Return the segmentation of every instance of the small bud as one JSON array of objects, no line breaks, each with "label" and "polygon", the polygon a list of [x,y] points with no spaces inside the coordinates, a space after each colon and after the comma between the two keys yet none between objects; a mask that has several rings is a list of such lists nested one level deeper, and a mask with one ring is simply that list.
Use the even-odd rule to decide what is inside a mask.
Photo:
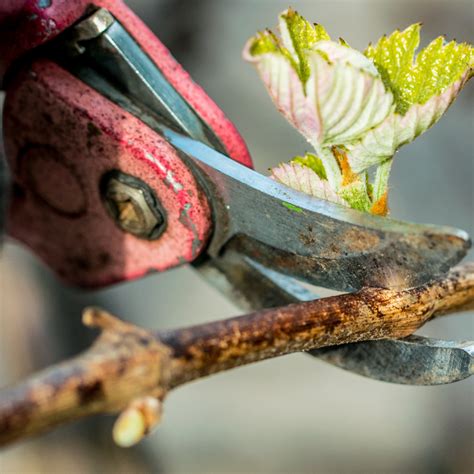
[{"label": "small bud", "polygon": [[162,404],[156,398],[148,396],[134,400],[130,404],[120,415],[116,421],[113,430],[113,438],[116,444],[121,447],[130,447],[136,444],[140,441],[155,428],[161,419]]},{"label": "small bud", "polygon": [[144,417],[140,410],[133,408],[127,408],[119,417],[116,422],[113,429],[113,438],[116,444],[121,447],[130,447],[136,444],[144,437],[146,429]]}]

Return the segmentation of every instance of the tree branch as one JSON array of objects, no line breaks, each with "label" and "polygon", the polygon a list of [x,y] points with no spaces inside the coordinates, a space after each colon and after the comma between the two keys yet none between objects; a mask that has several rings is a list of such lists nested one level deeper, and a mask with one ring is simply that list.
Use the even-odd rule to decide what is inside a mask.
[{"label": "tree branch", "polygon": [[114,427],[114,438],[119,445],[128,446],[137,442],[152,429],[160,419],[161,403],[169,390],[189,381],[211,374],[261,360],[290,353],[357,341],[404,337],[411,334],[433,316],[474,307],[474,264],[467,264],[454,269],[442,278],[420,287],[401,291],[369,288],[361,291],[257,312],[248,315],[177,330],[155,333],[121,321],[98,309],[86,309],[83,320],[86,325],[100,328],[102,332],[90,349],[74,358],[40,372],[15,387],[3,389],[0,393],[0,445],[51,429],[55,426],[93,414],[122,412]]}]

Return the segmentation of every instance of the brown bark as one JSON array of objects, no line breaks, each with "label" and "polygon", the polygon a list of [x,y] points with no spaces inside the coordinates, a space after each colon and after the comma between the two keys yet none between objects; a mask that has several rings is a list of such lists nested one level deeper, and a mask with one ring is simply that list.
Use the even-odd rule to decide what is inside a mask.
[{"label": "brown bark", "polygon": [[[420,287],[401,291],[369,288],[361,291],[273,309],[269,309],[230,319],[161,333],[154,333],[123,322],[99,310],[87,310],[84,316],[85,325],[101,327],[102,333],[90,349],[77,357],[46,369],[14,387],[0,391],[0,445],[50,429],[54,426],[97,413],[112,413],[124,410],[116,437],[131,443],[147,433],[159,419],[160,406],[152,404],[153,399],[162,400],[170,389],[197,378],[253,362],[294,352],[357,341],[404,337],[411,334],[433,316],[474,307],[474,264],[467,264],[454,269],[442,278]],[[122,426],[133,431],[124,433]]]}]

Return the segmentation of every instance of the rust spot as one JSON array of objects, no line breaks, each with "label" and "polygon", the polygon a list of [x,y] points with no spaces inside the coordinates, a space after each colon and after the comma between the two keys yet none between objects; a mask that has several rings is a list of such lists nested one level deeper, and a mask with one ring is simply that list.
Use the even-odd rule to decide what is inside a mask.
[{"label": "rust spot", "polygon": [[108,264],[112,261],[112,259],[111,255],[107,252],[100,252],[98,255],[98,261],[100,265],[104,265],[104,266]]},{"label": "rust spot", "polygon": [[68,262],[71,266],[77,270],[81,271],[85,271],[89,270],[93,268],[88,259],[88,258],[80,256],[73,256],[75,257],[70,257],[68,258]]},{"label": "rust spot", "polygon": [[80,405],[86,404],[104,397],[102,383],[99,379],[90,383],[83,383],[77,387],[77,393]]},{"label": "rust spot", "polygon": [[34,414],[38,407],[38,403],[32,400],[24,399],[21,404],[12,403],[12,409],[6,412],[0,419],[0,433],[2,434],[7,433],[10,429],[15,428],[21,421],[21,424],[26,424]]},{"label": "rust spot", "polygon": [[88,138],[91,138],[96,137],[102,135],[102,133],[100,129],[92,122],[88,122],[87,127],[87,134]]},{"label": "rust spot", "polygon": [[315,244],[316,242],[316,237],[311,232],[309,233],[302,232],[299,234],[299,238],[301,242],[305,245],[310,246]]},{"label": "rust spot", "polygon": [[141,336],[140,335],[139,340],[138,338],[139,342],[142,346],[147,347],[150,345],[151,341],[149,337]]},{"label": "rust spot", "polygon": [[351,228],[346,231],[340,235],[340,239],[343,243],[342,247],[347,247],[350,251],[355,252],[361,252],[369,250],[376,246],[380,243],[380,239],[378,235],[365,229]]}]

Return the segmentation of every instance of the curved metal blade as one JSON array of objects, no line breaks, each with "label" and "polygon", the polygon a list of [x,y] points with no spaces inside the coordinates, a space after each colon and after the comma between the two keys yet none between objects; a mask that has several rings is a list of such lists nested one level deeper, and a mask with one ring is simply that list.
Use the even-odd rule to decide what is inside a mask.
[{"label": "curved metal blade", "polygon": [[383,381],[400,384],[423,385],[432,385],[447,384],[465,379],[474,373],[474,343],[467,341],[446,341],[416,336],[410,336],[401,340],[368,341],[355,344],[349,344],[310,351],[310,354],[344,369],[369,377]]},{"label": "curved metal blade", "polygon": [[419,285],[446,271],[462,259],[470,246],[469,236],[463,231],[451,228],[401,222],[356,211],[295,191],[237,163],[202,143],[163,127],[162,132],[172,145],[184,154],[201,177],[213,206],[214,218],[214,233],[208,252],[213,257],[219,255],[224,246],[231,247],[271,268],[321,286],[346,291],[352,291],[368,286],[403,288]]}]

